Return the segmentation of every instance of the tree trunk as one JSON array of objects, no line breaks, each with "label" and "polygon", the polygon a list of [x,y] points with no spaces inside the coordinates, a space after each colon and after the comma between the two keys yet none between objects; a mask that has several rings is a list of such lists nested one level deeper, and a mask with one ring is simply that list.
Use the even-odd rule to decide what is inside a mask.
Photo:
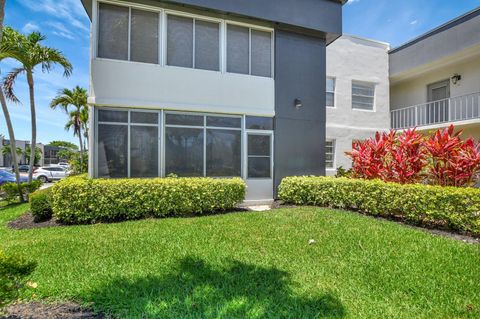
[{"label": "tree trunk", "polygon": [[81,126],[79,129],[78,135],[79,139],[80,151],[80,173],[83,173],[83,146],[82,137]]},{"label": "tree trunk", "polygon": [[33,173],[33,167],[35,163],[36,137],[36,114],[35,110],[34,89],[34,84],[32,70],[27,70],[27,80],[29,87],[29,91],[30,103],[32,132],[31,143],[31,151],[29,165],[28,181],[31,182]]},{"label": "tree trunk", "polygon": [[[16,143],[13,127],[6,102],[5,96],[4,95],[3,90],[0,89],[0,103],[2,107],[3,114],[4,114],[8,132],[10,141],[11,155],[13,163],[15,176],[16,176],[16,181],[18,188],[20,201],[23,202],[24,200],[22,192],[20,186],[20,174],[18,168],[17,152]],[[0,0],[0,44],[3,37],[3,26],[4,16],[5,0]]]}]

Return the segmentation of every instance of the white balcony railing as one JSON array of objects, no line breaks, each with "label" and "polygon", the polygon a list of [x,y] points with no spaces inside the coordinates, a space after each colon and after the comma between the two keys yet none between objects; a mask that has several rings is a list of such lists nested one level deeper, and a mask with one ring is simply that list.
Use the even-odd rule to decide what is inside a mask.
[{"label": "white balcony railing", "polygon": [[447,123],[475,119],[480,119],[480,92],[477,93],[474,93],[450,98],[408,107],[391,111],[391,127],[394,129],[402,129]]}]

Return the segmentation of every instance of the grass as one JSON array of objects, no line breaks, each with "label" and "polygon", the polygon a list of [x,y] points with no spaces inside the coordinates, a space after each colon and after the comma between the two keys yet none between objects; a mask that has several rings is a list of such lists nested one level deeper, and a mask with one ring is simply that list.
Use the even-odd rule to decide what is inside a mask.
[{"label": "grass", "polygon": [[[119,318],[410,318],[480,318],[480,246],[436,236],[391,222],[378,220],[348,212],[309,207],[294,209],[282,209],[264,213],[241,213],[195,218],[151,220],[88,226],[62,227],[19,231],[5,228],[6,223],[20,215],[27,209],[26,204],[0,210],[0,248],[23,255],[39,263],[32,279],[39,287],[24,294],[26,299],[75,300],[92,305],[94,309]],[[309,239],[317,242],[309,246]]]}]

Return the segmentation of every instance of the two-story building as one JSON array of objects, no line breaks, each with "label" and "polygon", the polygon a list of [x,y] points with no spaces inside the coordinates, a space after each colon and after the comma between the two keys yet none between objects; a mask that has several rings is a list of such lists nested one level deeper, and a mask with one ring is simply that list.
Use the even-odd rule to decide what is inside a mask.
[{"label": "two-story building", "polygon": [[128,1],[82,0],[91,21],[91,47],[89,103],[92,107],[90,117],[90,176],[95,177],[120,178],[179,176],[242,177],[248,185],[247,200],[254,201],[272,200],[277,185],[283,177],[291,175],[325,174],[326,68],[326,47],[342,34],[342,0],[180,0],[172,1],[134,0]]}]

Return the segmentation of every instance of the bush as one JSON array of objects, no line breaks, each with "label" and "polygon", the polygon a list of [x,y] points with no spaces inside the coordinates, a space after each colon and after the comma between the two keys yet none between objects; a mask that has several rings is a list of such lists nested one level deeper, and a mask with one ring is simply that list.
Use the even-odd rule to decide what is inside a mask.
[{"label": "bush", "polygon": [[19,292],[25,285],[26,277],[30,275],[34,271],[36,264],[32,262],[29,262],[22,258],[17,256],[6,255],[3,251],[0,250],[0,308],[17,298]]},{"label": "bush", "polygon": [[[19,200],[19,192],[18,187],[16,183],[7,183],[1,186],[1,190],[3,194],[3,199],[10,203],[14,202]],[[41,185],[41,181],[35,180],[30,183],[26,182],[21,183],[20,186],[24,199],[28,198],[29,195],[39,189]]]},{"label": "bush", "polygon": [[37,191],[31,194],[29,198],[30,206],[30,210],[34,218],[34,222],[40,222],[45,221],[51,219],[53,214],[52,205],[52,192],[50,187],[46,189]]},{"label": "bush", "polygon": [[54,185],[52,189],[53,195],[53,208],[54,214],[60,222],[70,224],[80,224],[129,220],[151,217],[178,216],[189,214],[200,214],[208,212],[228,210],[233,208],[244,199],[246,190],[245,184],[240,178],[226,179],[198,178],[168,178],[146,179],[90,179],[83,176],[74,176],[66,179]]},{"label": "bush", "polygon": [[279,197],[286,202],[301,205],[311,205],[358,210],[365,213],[382,216],[400,216],[410,221],[426,225],[431,224],[446,226],[451,229],[467,231],[480,236],[480,189],[433,186],[418,184],[411,184],[405,185],[394,183],[388,183],[378,180],[369,180],[321,177],[288,177],[283,180],[279,188]]}]

